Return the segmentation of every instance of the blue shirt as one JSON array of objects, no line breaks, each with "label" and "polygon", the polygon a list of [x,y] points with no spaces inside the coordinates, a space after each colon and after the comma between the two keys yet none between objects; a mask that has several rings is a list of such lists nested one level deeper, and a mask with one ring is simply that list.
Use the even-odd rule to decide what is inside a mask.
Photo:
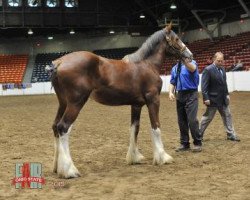
[{"label": "blue shirt", "polygon": [[187,90],[194,89],[198,89],[199,81],[198,65],[197,65],[196,61],[192,60],[192,65],[193,63],[196,67],[196,70],[193,72],[189,71],[182,62],[181,65],[180,75],[177,79],[177,73],[178,63],[172,68],[171,75],[170,83],[175,86],[177,91]]}]

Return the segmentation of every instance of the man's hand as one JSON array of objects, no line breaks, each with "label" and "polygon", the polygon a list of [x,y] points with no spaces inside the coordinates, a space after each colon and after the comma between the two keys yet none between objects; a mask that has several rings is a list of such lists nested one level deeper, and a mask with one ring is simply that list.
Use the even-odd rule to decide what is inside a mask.
[{"label": "man's hand", "polygon": [[230,101],[230,96],[228,94],[226,97],[226,103],[225,101],[226,105],[229,105]]},{"label": "man's hand", "polygon": [[188,70],[192,72],[194,72],[196,70],[196,66],[191,62],[192,60],[188,58],[184,58],[183,60],[182,58],[183,63]]},{"label": "man's hand", "polygon": [[205,100],[204,103],[206,106],[210,105],[210,100]]},{"label": "man's hand", "polygon": [[175,93],[174,95],[175,87],[174,85],[170,83],[169,86],[169,98],[172,102],[175,98]]},{"label": "man's hand", "polygon": [[169,98],[171,101],[175,100],[175,96],[173,92],[169,92]]},{"label": "man's hand", "polygon": [[183,58],[182,60],[184,64],[192,62],[192,59],[188,58]]}]

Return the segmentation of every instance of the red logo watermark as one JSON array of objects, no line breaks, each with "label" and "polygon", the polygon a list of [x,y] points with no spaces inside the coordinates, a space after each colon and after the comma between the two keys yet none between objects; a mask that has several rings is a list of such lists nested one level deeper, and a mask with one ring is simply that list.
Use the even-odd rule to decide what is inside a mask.
[{"label": "red logo watermark", "polygon": [[33,188],[31,189],[38,188],[42,188],[42,185],[45,184],[45,180],[42,176],[42,167],[41,163],[31,163],[25,162],[27,163],[20,163],[16,164],[15,171],[15,178],[12,179],[12,184],[16,186],[14,187],[18,189],[21,188]]}]

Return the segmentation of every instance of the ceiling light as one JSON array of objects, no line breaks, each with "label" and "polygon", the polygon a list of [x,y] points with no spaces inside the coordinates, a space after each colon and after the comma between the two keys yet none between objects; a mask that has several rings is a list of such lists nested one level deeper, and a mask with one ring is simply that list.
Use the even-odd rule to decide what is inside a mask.
[{"label": "ceiling light", "polygon": [[47,0],[46,5],[49,7],[57,7],[58,5],[58,1],[54,0]]},{"label": "ceiling light", "polygon": [[74,29],[71,29],[69,33],[71,34],[75,34],[75,33]]},{"label": "ceiling light", "polygon": [[145,18],[145,16],[146,15],[142,14],[140,16],[141,19]]},{"label": "ceiling light", "polygon": [[32,29],[29,29],[28,32],[29,35],[32,35],[33,33]]},{"label": "ceiling light", "polygon": [[8,3],[9,6],[12,7],[18,7],[20,2],[16,0],[10,0],[12,1],[9,0]]},{"label": "ceiling light", "polygon": [[53,38],[53,36],[48,36],[48,40],[52,40]]},{"label": "ceiling light", "polygon": [[78,5],[78,4],[77,0],[66,0],[64,1],[65,3],[65,7],[72,8],[73,7],[77,7]]},{"label": "ceiling light", "polygon": [[116,32],[114,30],[109,30],[111,31],[108,33],[113,34]]},{"label": "ceiling light", "polygon": [[38,7],[38,2],[39,4],[38,0],[28,0],[28,6],[33,7]]},{"label": "ceiling light", "polygon": [[172,9],[176,9],[177,7],[173,1],[170,7]]}]

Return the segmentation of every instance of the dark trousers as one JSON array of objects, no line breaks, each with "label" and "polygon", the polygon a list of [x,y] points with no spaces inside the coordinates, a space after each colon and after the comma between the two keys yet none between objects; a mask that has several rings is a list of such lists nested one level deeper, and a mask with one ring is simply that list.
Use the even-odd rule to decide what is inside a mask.
[{"label": "dark trousers", "polygon": [[199,135],[199,122],[197,118],[198,106],[198,92],[196,91],[179,91],[177,95],[177,108],[178,122],[180,133],[180,143],[183,145],[188,147],[190,145],[189,140],[189,128],[191,133],[193,140],[193,144],[196,145],[202,145],[200,133]]}]

